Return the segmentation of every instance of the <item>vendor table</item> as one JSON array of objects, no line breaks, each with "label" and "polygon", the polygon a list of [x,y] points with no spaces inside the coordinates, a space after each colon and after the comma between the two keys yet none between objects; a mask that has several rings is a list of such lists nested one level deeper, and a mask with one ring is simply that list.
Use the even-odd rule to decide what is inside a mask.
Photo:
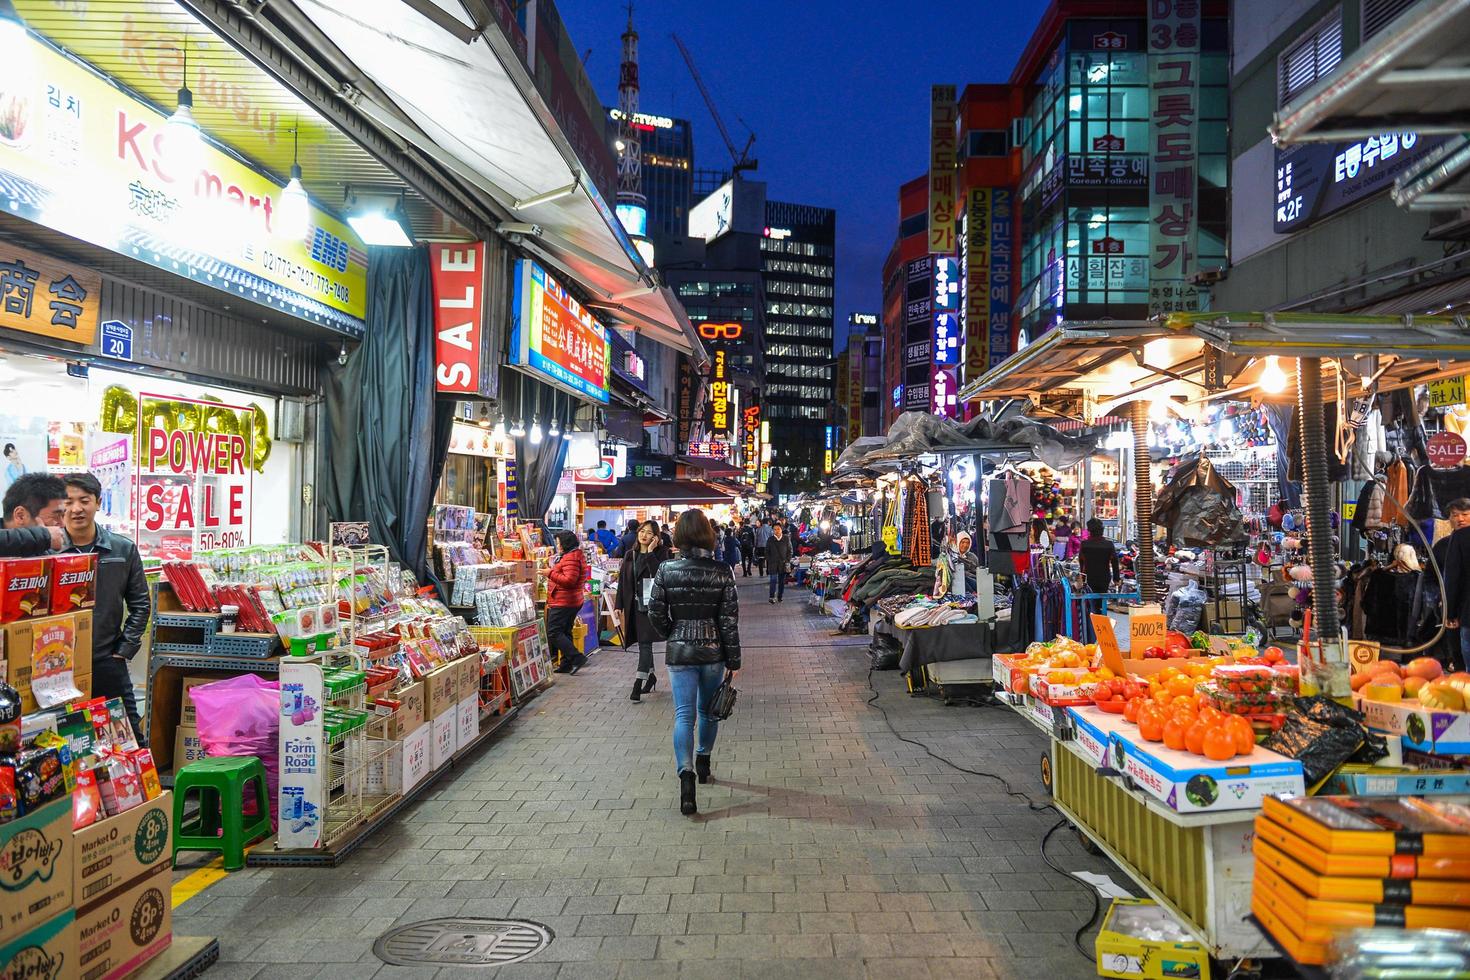
[{"label": "vendor table", "polygon": [[1130,787],[1113,769],[1100,769],[1077,746],[1065,709],[1045,705],[1028,696],[1006,695],[1005,702],[1050,738],[1043,764],[1043,775],[1049,778],[1054,805],[1072,825],[1131,878],[1144,892],[1174,913],[1184,927],[1218,959],[1227,961],[1278,955],[1261,931],[1247,917],[1250,911],[1255,808],[1204,814],[1179,814],[1141,790]]},{"label": "vendor table", "polygon": [[1017,650],[1018,629],[1008,620],[989,622],[963,623],[916,629],[905,629],[894,626],[885,616],[874,615],[872,629],[874,635],[883,634],[893,637],[902,644],[903,652],[900,662],[900,671],[907,673],[929,663],[974,659]]}]

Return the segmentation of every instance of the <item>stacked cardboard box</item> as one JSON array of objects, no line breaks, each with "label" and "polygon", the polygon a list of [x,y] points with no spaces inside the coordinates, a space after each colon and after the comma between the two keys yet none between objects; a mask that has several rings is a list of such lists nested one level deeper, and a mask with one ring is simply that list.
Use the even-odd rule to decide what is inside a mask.
[{"label": "stacked cardboard box", "polygon": [[1373,926],[1470,930],[1470,812],[1462,807],[1415,798],[1381,799],[1346,797],[1268,797],[1256,821],[1255,862],[1251,911],[1276,942],[1299,962],[1314,965],[1325,964],[1335,932]]}]

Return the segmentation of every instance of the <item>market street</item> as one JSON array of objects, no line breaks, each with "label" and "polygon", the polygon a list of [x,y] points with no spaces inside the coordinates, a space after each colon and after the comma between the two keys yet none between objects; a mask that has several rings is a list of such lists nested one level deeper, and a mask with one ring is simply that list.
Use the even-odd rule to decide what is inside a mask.
[{"label": "market street", "polygon": [[[894,738],[868,699],[865,638],[827,636],[832,620],[817,616],[797,589],[778,607],[764,603],[764,580],[736,578],[742,585],[744,664],[736,713],[722,727],[714,755],[715,786],[701,786],[699,817],[680,816],[670,761],[671,703],[662,655],[657,656],[659,688],[639,705],[626,698],[635,655],[606,649],[584,670],[530,703],[510,730],[336,869],[247,870],[230,875],[175,910],[176,933],[220,936],[222,959],[211,978],[429,976],[433,971],[380,966],[371,941],[393,925],[449,915],[524,917],[551,928],[555,941],[526,962],[499,967],[495,977],[888,977],[1087,977],[1095,971],[1072,947],[1072,935],[1092,911],[1087,891],[1045,867],[1038,844],[1057,818],[1006,796],[996,782],[959,773]],[[1036,772],[1043,739],[1005,708],[951,707],[906,695],[896,672],[872,675],[897,730],[968,768],[996,772],[1036,799],[1046,799]],[[1048,855],[1065,868],[1109,873],[1107,862],[1086,855],[1065,827],[1048,844]]]}]

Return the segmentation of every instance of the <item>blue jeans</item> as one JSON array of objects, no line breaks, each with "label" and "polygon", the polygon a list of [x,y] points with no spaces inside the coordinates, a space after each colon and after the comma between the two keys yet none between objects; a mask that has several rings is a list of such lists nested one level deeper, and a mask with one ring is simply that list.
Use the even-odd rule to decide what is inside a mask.
[{"label": "blue jeans", "polygon": [[[724,678],[725,668],[723,663],[692,666],[671,666],[667,668],[675,706],[673,737],[676,773],[693,769],[693,754],[707,755],[711,753],[717,735],[718,721],[707,714],[708,707]],[[698,745],[696,749],[694,735],[697,703],[698,721]]]},{"label": "blue jeans", "polygon": [[777,574],[771,574],[769,578],[771,598],[784,598],[784,582],[785,572]]}]

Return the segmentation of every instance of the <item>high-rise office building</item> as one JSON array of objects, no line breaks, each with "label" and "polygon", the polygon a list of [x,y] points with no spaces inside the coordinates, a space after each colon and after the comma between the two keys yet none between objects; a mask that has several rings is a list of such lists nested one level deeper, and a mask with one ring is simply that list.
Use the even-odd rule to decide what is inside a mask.
[{"label": "high-rise office building", "polygon": [[[695,198],[693,184],[694,149],[691,123],[687,120],[638,112],[628,130],[638,139],[641,152],[641,193],[646,201],[647,221],[646,235],[655,244],[655,254],[660,255],[677,239],[682,239],[686,236],[689,210]],[[621,109],[611,108],[607,112],[616,130],[621,119]]]},{"label": "high-rise office building", "polygon": [[834,397],[834,286],[836,212],[830,208],[767,200],[765,207],[765,226],[760,245],[766,300],[766,413],[771,423],[777,493],[789,493],[814,487],[823,475],[823,458],[829,409]]}]

